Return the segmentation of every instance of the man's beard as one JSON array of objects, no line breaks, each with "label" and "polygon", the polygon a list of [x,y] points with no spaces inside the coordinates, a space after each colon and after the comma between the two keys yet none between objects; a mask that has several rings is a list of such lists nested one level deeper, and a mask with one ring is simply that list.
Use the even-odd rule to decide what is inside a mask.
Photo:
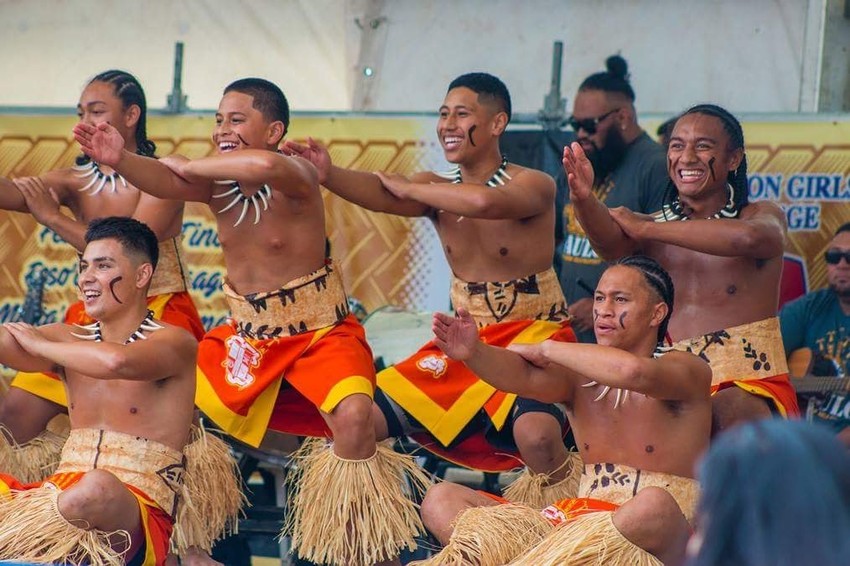
[{"label": "man's beard", "polygon": [[846,284],[840,284],[830,283],[829,288],[841,299],[850,299],[850,285]]},{"label": "man's beard", "polygon": [[618,128],[612,126],[606,134],[604,146],[601,150],[594,145],[594,150],[588,153],[588,158],[592,165],[596,179],[600,182],[619,166],[625,156],[628,146]]}]

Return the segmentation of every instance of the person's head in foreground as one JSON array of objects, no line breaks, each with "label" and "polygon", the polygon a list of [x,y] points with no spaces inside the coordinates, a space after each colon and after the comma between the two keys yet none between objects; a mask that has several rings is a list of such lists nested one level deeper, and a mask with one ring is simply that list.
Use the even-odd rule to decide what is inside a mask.
[{"label": "person's head in foreground", "polygon": [[158,260],[158,244],[156,235],[146,224],[129,217],[107,217],[92,220],[85,235],[86,247],[79,264],[78,288],[87,314],[98,320],[109,318],[110,314],[121,311],[140,297],[145,297]]},{"label": "person's head in foreground", "polygon": [[[668,323],[673,310],[674,292],[673,282],[667,272],[653,259],[645,256],[637,255],[624,257],[606,270],[601,277],[594,295],[593,313],[594,329],[598,344],[615,347],[631,351],[645,343],[652,346],[663,341],[666,334]],[[647,334],[647,325],[656,332]]]},{"label": "person's head in foreground", "polygon": [[690,544],[688,566],[795,566],[804,565],[833,566],[846,565],[850,556],[850,454],[830,431],[802,421],[768,419],[742,425],[722,434],[713,444],[699,468],[703,492],[698,511],[698,526]]}]

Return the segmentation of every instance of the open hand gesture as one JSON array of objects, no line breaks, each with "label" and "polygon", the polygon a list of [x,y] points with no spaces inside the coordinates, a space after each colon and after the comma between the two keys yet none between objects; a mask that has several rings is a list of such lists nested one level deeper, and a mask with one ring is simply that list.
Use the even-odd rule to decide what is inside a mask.
[{"label": "open hand gesture", "polygon": [[3,326],[15,339],[24,351],[33,356],[41,356],[41,351],[40,346],[48,341],[35,326],[21,322],[7,322]]},{"label": "open hand gesture", "polygon": [[125,141],[119,132],[114,127],[107,123],[101,123],[96,126],[80,122],[73,129],[74,137],[81,147],[82,151],[97,163],[113,167],[119,163],[125,145]]},{"label": "open hand gesture", "polygon": [[407,178],[405,176],[393,173],[379,172],[374,173],[380,180],[385,189],[398,198],[403,199],[409,198],[409,189],[413,183]]},{"label": "open hand gesture", "polygon": [[319,179],[319,184],[324,184],[330,171],[332,165],[332,161],[329,153],[326,147],[308,136],[306,145],[289,140],[285,141],[280,150],[284,155],[301,157],[307,160],[314,165],[318,172]]},{"label": "open hand gesture", "polygon": [[48,188],[44,183],[42,179],[38,177],[22,177],[11,180],[24,198],[30,212],[36,220],[42,224],[49,226],[51,220],[59,214],[60,204],[58,196],[52,187]]},{"label": "open hand gesture", "polygon": [[478,328],[473,318],[465,309],[459,308],[455,316],[439,313],[434,313],[432,327],[435,337],[434,342],[446,355],[453,359],[462,361],[471,357],[479,341]]},{"label": "open hand gesture", "polygon": [[578,142],[573,142],[571,145],[565,146],[562,161],[569,188],[571,201],[582,200],[591,197],[594,178],[594,173],[592,165],[581,146]]}]

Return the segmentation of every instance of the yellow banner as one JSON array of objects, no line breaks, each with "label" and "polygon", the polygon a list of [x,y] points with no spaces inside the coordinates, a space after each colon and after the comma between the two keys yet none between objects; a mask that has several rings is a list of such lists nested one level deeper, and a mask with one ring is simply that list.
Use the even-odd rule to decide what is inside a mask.
[{"label": "yellow banner", "polygon": [[[800,275],[811,289],[825,285],[825,271],[822,253],[836,227],[850,220],[850,121],[796,122],[746,122],[751,199],[774,199],[786,210],[789,226],[788,253],[800,257]],[[439,245],[427,221],[368,212],[325,191],[327,227],[334,257],[342,268],[347,292],[362,302],[368,311],[387,304],[419,308],[447,292],[448,279]],[[434,135],[434,118],[423,117],[295,117],[290,137],[303,140],[308,134],[329,146],[335,164],[366,170],[384,170],[408,174],[416,170],[440,167],[442,156]],[[66,306],[76,299],[76,256],[70,247],[26,214],[0,212],[0,322],[14,319],[32,278],[33,268],[44,267],[47,273],[43,323],[61,320]],[[71,166],[79,151],[69,134],[77,119],[73,117],[0,115],[0,175],[10,177],[39,174],[47,170]],[[206,206],[191,204],[184,219],[184,244],[190,269],[191,290],[207,327],[217,324],[227,315],[220,288],[224,272],[214,220]],[[176,152],[194,158],[213,153],[211,116],[156,116],[149,119],[149,130],[161,156]]]}]

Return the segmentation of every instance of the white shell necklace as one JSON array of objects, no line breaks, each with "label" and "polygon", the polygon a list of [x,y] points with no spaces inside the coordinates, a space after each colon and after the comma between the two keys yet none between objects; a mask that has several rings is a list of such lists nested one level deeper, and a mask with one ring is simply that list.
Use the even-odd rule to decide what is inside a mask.
[{"label": "white shell necklace", "polygon": [[260,222],[262,212],[267,211],[269,206],[268,201],[272,199],[272,190],[267,184],[263,184],[257,192],[250,196],[245,195],[242,191],[241,187],[237,181],[227,180],[229,181],[214,181],[219,185],[228,185],[229,188],[220,193],[213,195],[212,198],[220,199],[232,196],[232,200],[223,208],[216,213],[222,214],[241,203],[242,209],[236,222],[232,226],[237,227],[245,218],[250,204],[254,210],[254,226]]},{"label": "white shell necklace", "polygon": [[77,190],[81,192],[91,191],[90,195],[94,196],[101,192],[109,182],[110,192],[116,193],[118,185],[116,179],[120,181],[125,189],[127,186],[127,182],[119,173],[115,172],[108,174],[104,173],[95,161],[91,160],[83,164],[73,166],[73,170],[78,171],[75,176],[83,179],[91,177],[91,180],[83,187]]},{"label": "white shell necklace", "polygon": [[[146,316],[141,323],[136,331],[131,334],[124,343],[126,345],[141,339],[142,340],[147,339],[144,333],[159,330],[165,328],[153,320],[154,312],[148,309]],[[98,320],[93,323],[88,325],[82,325],[74,324],[79,328],[88,332],[87,334],[79,334],[72,332],[71,334],[79,339],[97,342],[103,341],[100,323]]]}]

